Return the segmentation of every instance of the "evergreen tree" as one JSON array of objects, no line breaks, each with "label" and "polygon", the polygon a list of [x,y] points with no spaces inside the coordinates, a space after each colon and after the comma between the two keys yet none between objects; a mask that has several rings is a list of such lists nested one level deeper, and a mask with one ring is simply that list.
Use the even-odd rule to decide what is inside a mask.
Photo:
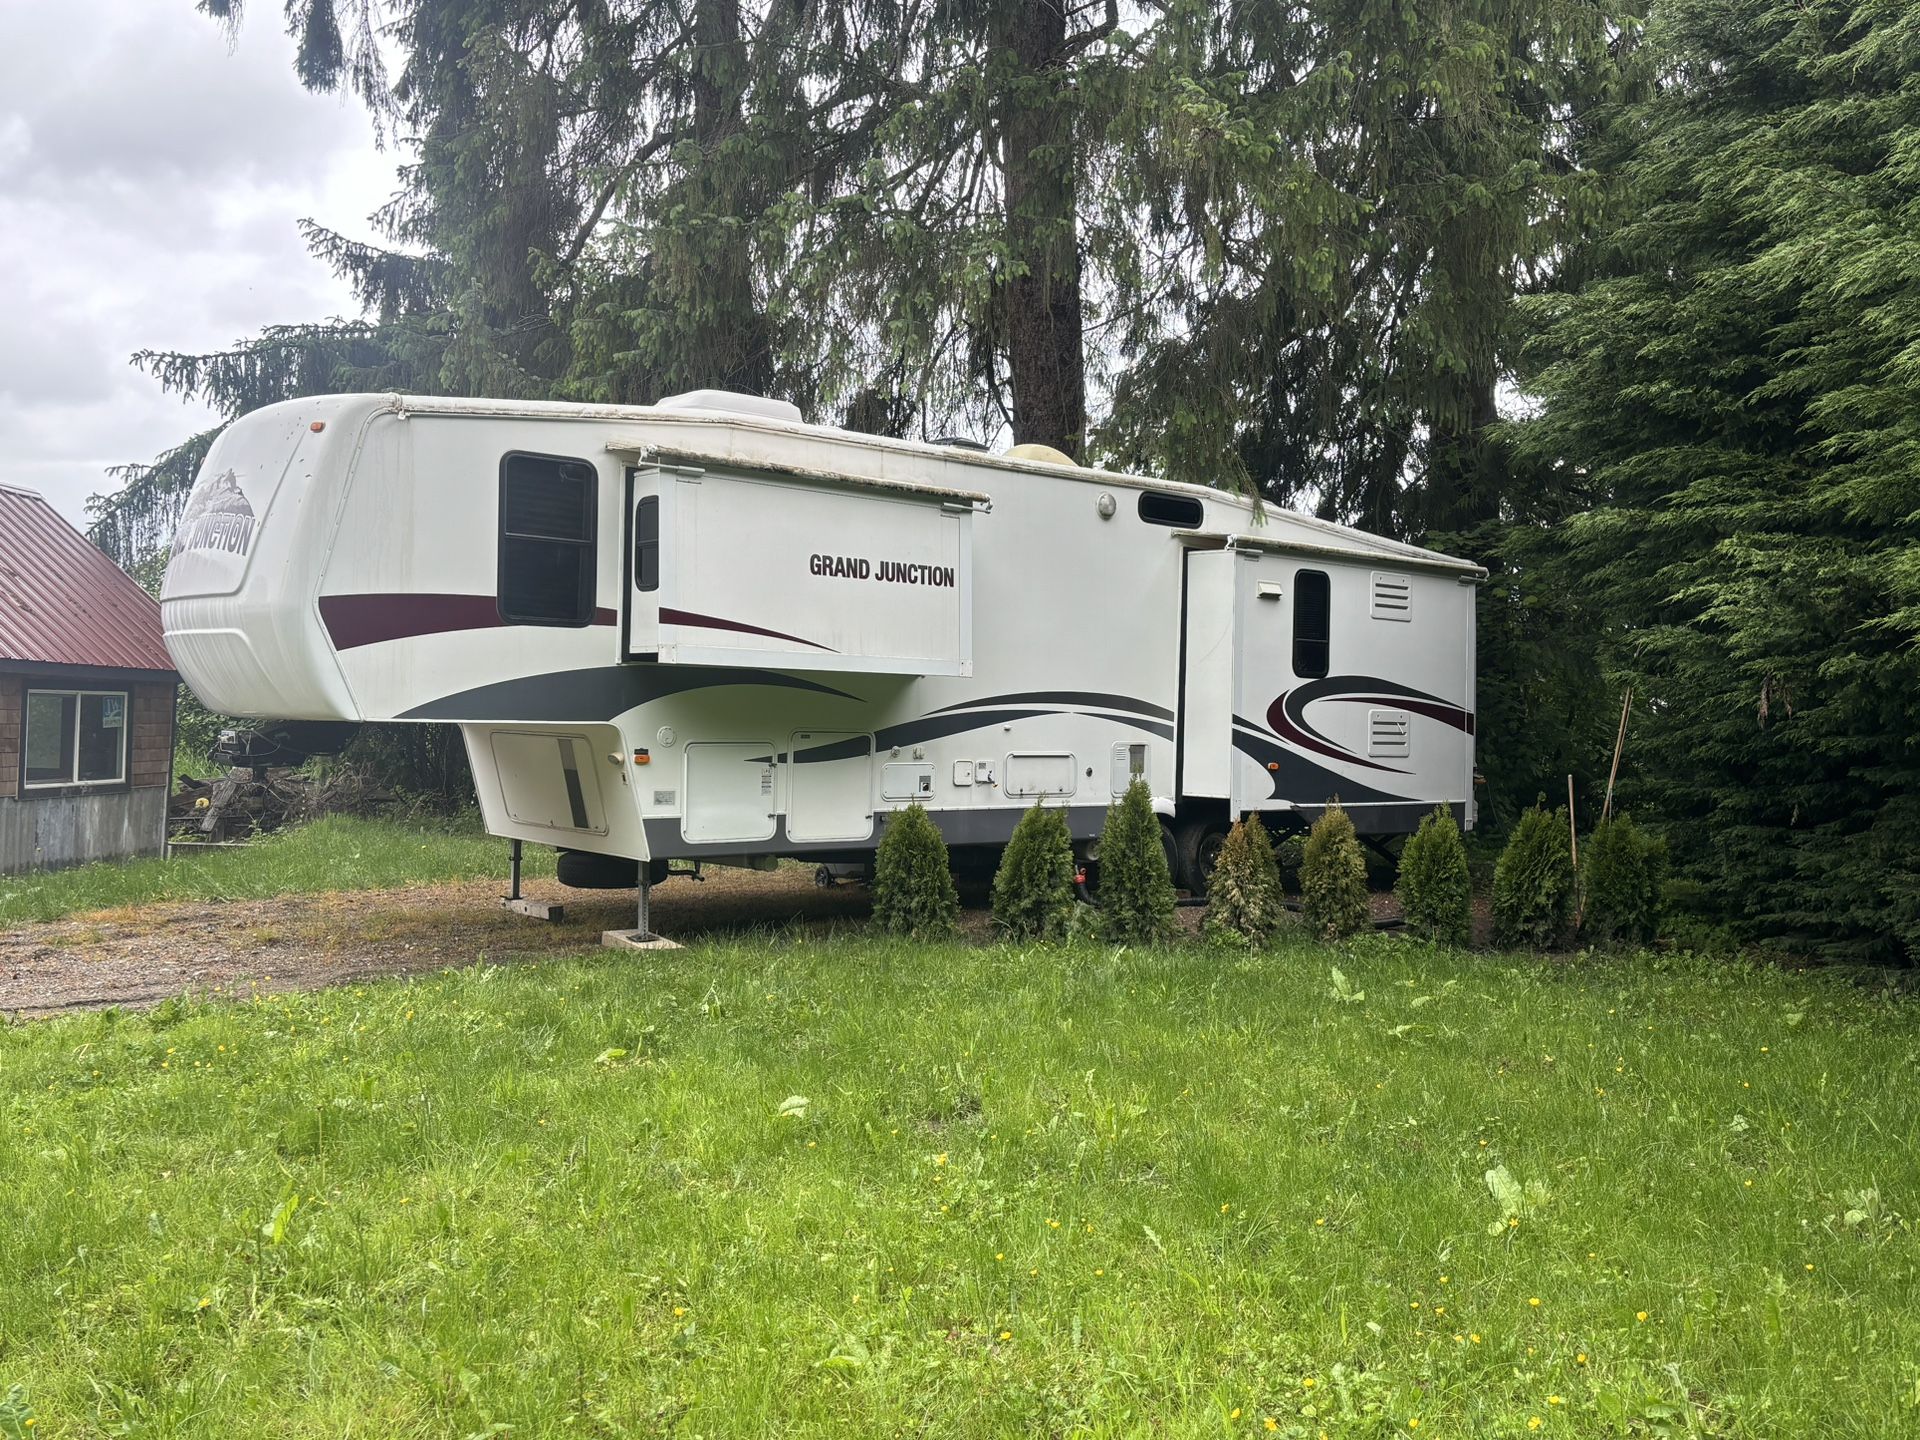
[{"label": "evergreen tree", "polygon": [[873,915],[876,925],[887,933],[918,938],[941,938],[953,933],[958,913],[958,896],[944,839],[922,806],[915,804],[889,815],[876,853],[873,889]]},{"label": "evergreen tree", "polygon": [[993,882],[992,907],[996,922],[1003,933],[1012,939],[1052,941],[1066,937],[1076,904],[1075,867],[1071,839],[1063,810],[1036,804],[1021,818],[1005,850]]},{"label": "evergreen tree", "polygon": [[1573,910],[1574,882],[1568,814],[1564,808],[1554,812],[1539,806],[1528,811],[1515,827],[1496,865],[1492,897],[1493,941],[1497,946],[1549,949],[1566,940]]},{"label": "evergreen tree", "polygon": [[1150,791],[1144,781],[1135,778],[1120,801],[1109,809],[1100,844],[1100,935],[1111,943],[1158,944],[1172,937],[1176,906],[1159,819],[1153,810]]},{"label": "evergreen tree", "polygon": [[1424,818],[1415,834],[1406,841],[1400,857],[1396,887],[1410,934],[1450,945],[1467,945],[1471,929],[1471,881],[1465,845],[1451,811],[1441,806]]},{"label": "evergreen tree", "polygon": [[1533,352],[1543,413],[1518,431],[1524,451],[1576,478],[1595,508],[1565,525],[1548,583],[1582,591],[1595,604],[1606,666],[1648,703],[1636,710],[1621,791],[1639,812],[1658,816],[1677,863],[1743,936],[1855,956],[1913,961],[1920,947],[1920,556],[1920,373],[1913,351],[1920,320],[1912,237],[1920,220],[1920,27],[1910,4],[1880,0],[1665,0],[1649,32],[1667,80],[1609,131],[1633,204],[1624,222],[1573,260],[1585,282],[1575,295],[1529,304],[1543,334]]},{"label": "evergreen tree", "polygon": [[1207,907],[1202,926],[1208,935],[1257,945],[1267,940],[1282,923],[1285,911],[1283,890],[1273,848],[1258,814],[1234,824],[1223,842],[1208,882]]},{"label": "evergreen tree", "polygon": [[1321,938],[1334,941],[1367,929],[1371,920],[1365,863],[1352,821],[1336,800],[1329,802],[1309,830],[1302,857],[1301,876],[1303,916],[1310,930]]},{"label": "evergreen tree", "polygon": [[1582,937],[1601,946],[1618,941],[1646,943],[1656,938],[1662,889],[1667,867],[1667,852],[1663,841],[1639,829],[1629,817],[1621,814],[1598,825],[1581,849],[1580,926]]}]

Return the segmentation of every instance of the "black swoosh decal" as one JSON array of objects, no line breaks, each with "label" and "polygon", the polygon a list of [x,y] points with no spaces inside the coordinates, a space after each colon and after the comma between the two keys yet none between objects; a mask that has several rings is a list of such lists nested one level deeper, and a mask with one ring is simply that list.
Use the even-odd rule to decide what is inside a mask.
[{"label": "black swoosh decal", "polygon": [[600,667],[554,672],[498,682],[444,696],[407,710],[396,718],[413,720],[559,722],[583,723],[610,719],[636,706],[677,693],[720,686],[742,685],[797,689],[857,701],[861,698],[822,684],[773,671],[725,667],[640,665]]},{"label": "black swoosh decal", "polygon": [[1128,711],[1172,721],[1175,717],[1174,712],[1161,706],[1130,697],[1098,692],[1059,691],[1055,692],[1030,692],[984,697],[939,708],[928,714],[937,715],[982,706],[1027,704],[1096,705],[1109,710]]},{"label": "black swoosh decal", "polygon": [[1292,750],[1261,737],[1236,731],[1233,738],[1235,748],[1269,769],[1272,781],[1271,799],[1291,799],[1299,804],[1321,804],[1335,796],[1350,804],[1401,802],[1407,798],[1373,789],[1325,769]]}]

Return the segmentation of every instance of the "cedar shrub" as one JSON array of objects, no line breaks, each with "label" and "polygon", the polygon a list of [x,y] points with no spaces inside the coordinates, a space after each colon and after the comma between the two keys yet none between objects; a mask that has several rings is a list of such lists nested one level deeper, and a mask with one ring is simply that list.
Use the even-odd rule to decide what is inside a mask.
[{"label": "cedar shrub", "polygon": [[1169,940],[1174,928],[1175,900],[1158,817],[1153,811],[1150,792],[1145,782],[1136,778],[1118,803],[1109,809],[1101,840],[1099,898],[1101,911],[1100,932],[1103,939],[1115,943],[1149,944]]},{"label": "cedar shrub", "polygon": [[1468,860],[1461,834],[1450,810],[1443,805],[1424,818],[1415,834],[1407,840],[1401,854],[1396,888],[1409,932],[1420,938],[1451,945],[1467,945],[1471,928],[1471,886]]},{"label": "cedar shrub", "polygon": [[1012,939],[1052,941],[1066,938],[1076,902],[1072,845],[1064,811],[1036,804],[1021,818],[1005,850],[993,882],[992,911],[1000,932]]},{"label": "cedar shrub", "polygon": [[1371,922],[1365,864],[1352,821],[1336,800],[1330,801],[1310,830],[1303,852],[1301,878],[1304,917],[1311,931],[1324,939],[1338,939],[1365,930]]},{"label": "cedar shrub", "polygon": [[1566,938],[1572,911],[1574,884],[1567,810],[1563,807],[1552,812],[1538,806],[1522,815],[1496,865],[1492,898],[1494,943],[1499,946],[1538,949],[1552,948]]},{"label": "cedar shrub", "polygon": [[872,916],[879,928],[888,933],[921,938],[943,937],[954,932],[959,900],[944,839],[922,806],[915,804],[890,815],[876,853]]},{"label": "cedar shrub", "polygon": [[1208,884],[1208,903],[1202,927],[1211,938],[1238,940],[1254,946],[1268,939],[1281,923],[1284,914],[1283,891],[1273,849],[1259,816],[1251,815],[1232,827],[1223,843]]},{"label": "cedar shrub", "polygon": [[1655,939],[1662,891],[1668,866],[1665,842],[1638,827],[1627,815],[1620,815],[1600,824],[1583,845],[1581,860],[1581,937],[1595,944],[1644,943]]}]

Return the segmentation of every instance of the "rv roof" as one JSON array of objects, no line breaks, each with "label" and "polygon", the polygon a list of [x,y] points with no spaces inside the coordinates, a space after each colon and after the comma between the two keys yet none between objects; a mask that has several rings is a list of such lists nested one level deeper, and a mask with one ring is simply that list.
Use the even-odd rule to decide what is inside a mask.
[{"label": "rv roof", "polygon": [[[1475,575],[1486,573],[1472,562],[1281,507],[1261,504],[1228,491],[1120,472],[1046,462],[745,413],[735,410],[401,395],[369,396],[401,414],[480,414],[541,419],[598,419],[621,425],[698,426],[714,439],[695,446],[651,436],[612,434],[605,443],[608,450],[662,452],[709,460],[931,493],[947,492],[955,499],[984,500],[986,495],[961,487],[948,487],[902,473],[888,462],[891,457],[936,460],[977,474],[981,469],[1036,474],[1103,487],[1164,490],[1240,507],[1259,526],[1265,516],[1277,517],[1326,537],[1323,550],[1356,552]],[[806,463],[802,456],[780,453],[782,439],[832,444],[843,462],[831,467]],[[1239,535],[1235,538],[1246,545],[1281,544],[1267,537]]]}]

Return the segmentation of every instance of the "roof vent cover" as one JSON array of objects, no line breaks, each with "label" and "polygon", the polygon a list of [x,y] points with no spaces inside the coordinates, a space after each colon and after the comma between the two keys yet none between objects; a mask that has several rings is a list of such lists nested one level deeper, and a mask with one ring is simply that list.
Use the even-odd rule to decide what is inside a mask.
[{"label": "roof vent cover", "polygon": [[786,401],[738,392],[708,388],[662,398],[656,402],[655,408],[665,410],[692,410],[728,412],[792,423],[803,423],[803,415],[798,407]]}]

